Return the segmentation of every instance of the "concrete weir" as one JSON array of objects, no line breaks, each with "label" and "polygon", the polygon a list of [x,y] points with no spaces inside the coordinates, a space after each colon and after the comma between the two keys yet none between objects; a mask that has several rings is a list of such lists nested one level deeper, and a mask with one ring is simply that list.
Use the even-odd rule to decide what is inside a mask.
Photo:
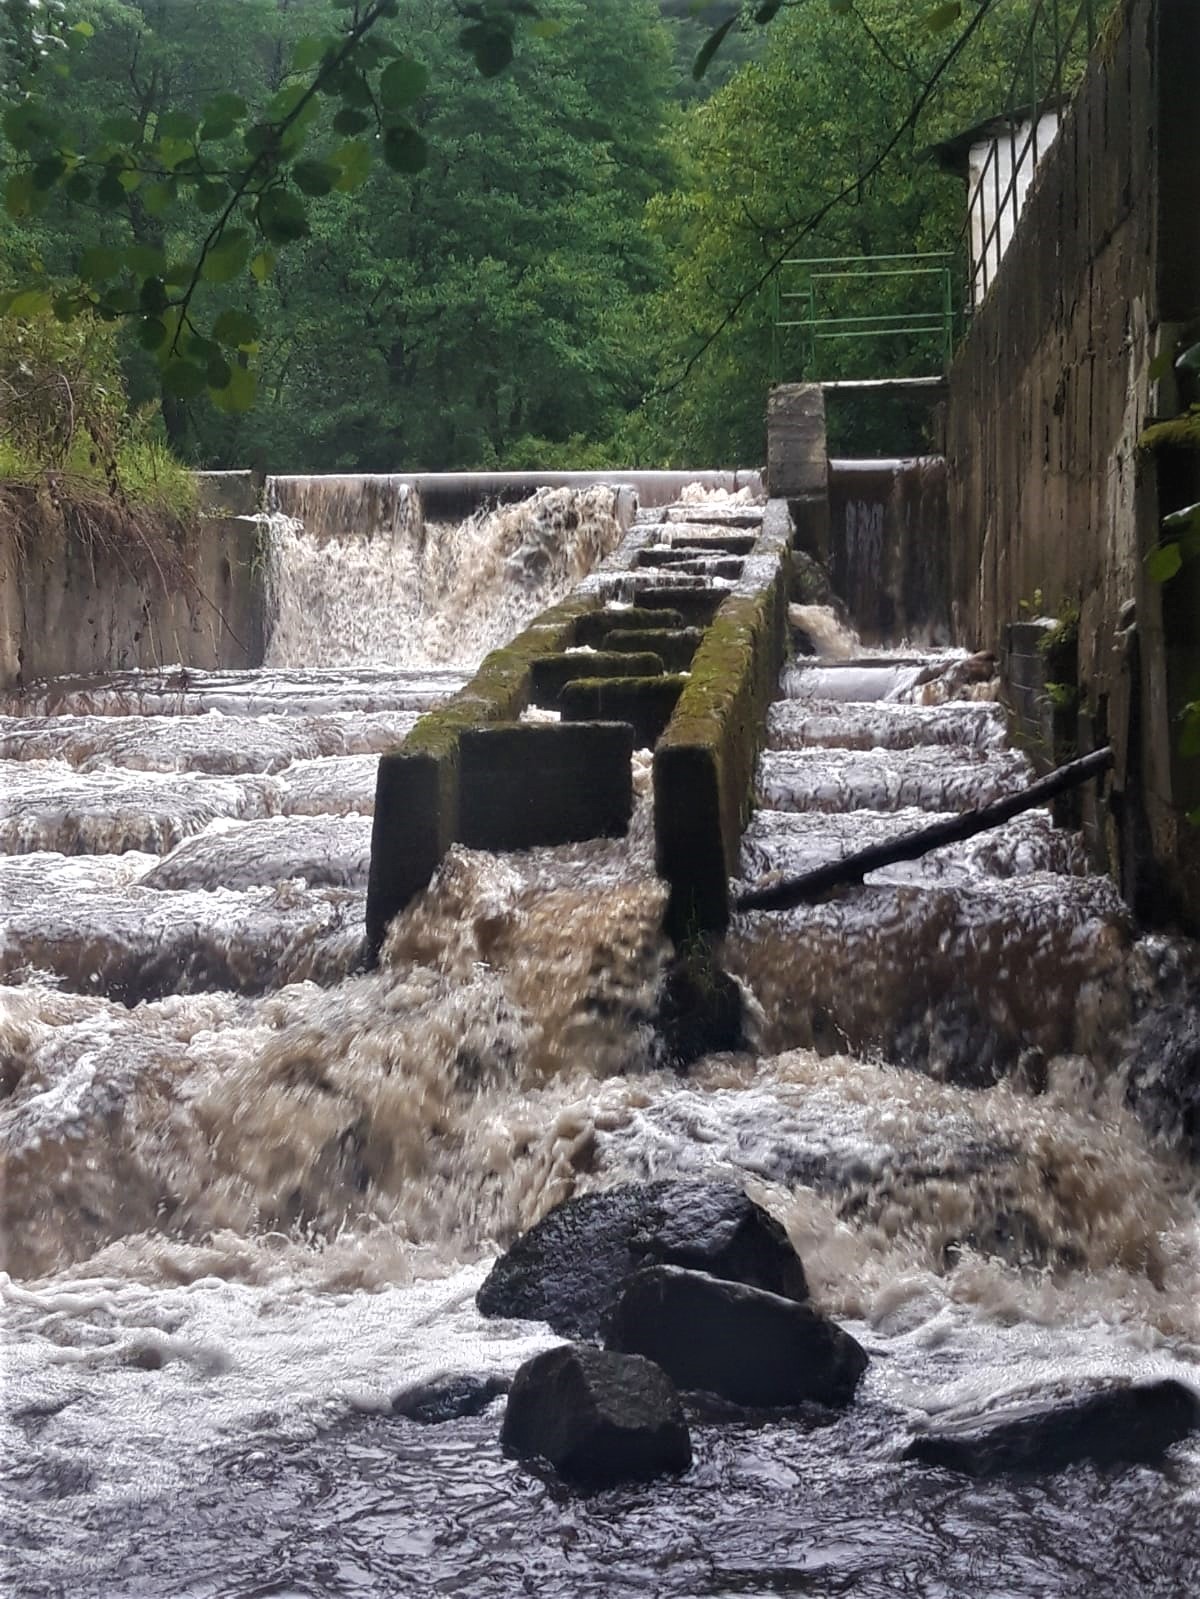
[{"label": "concrete weir", "polygon": [[[366,912],[369,958],[377,958],[391,919],[426,887],[452,842],[497,851],[624,834],[633,809],[631,758],[636,746],[654,750],[656,866],[670,887],[666,926],[679,945],[723,931],[729,916],[728,888],[750,802],[764,715],[785,651],[792,523],[786,502],[715,501],[644,508],[621,544],[574,592],[484,661],[473,679],[448,704],[422,718],[400,749],[380,759]],[[520,720],[530,706],[559,712],[558,723]]]}]

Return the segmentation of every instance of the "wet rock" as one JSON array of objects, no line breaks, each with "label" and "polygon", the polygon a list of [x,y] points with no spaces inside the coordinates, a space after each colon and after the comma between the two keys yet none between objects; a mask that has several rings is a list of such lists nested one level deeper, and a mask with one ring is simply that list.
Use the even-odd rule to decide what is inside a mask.
[{"label": "wet rock", "polygon": [[665,1180],[650,1184],[630,1185],[567,1200],[521,1237],[495,1265],[476,1296],[482,1315],[541,1320],[566,1337],[600,1338],[625,1280],[644,1266],[661,1263],[692,1267],[796,1300],[808,1296],[803,1268],[782,1227],[731,1181]]},{"label": "wet rock", "polygon": [[758,1407],[781,1406],[814,1402],[840,1408],[850,1402],[869,1358],[857,1341],[812,1307],[763,1290],[720,1280],[701,1272],[666,1266],[646,1268],[630,1279],[615,1309],[607,1341],[609,1348],[643,1355],[657,1362],[682,1389],[710,1392],[743,1405]]},{"label": "wet rock", "polygon": [[666,974],[659,996],[658,1025],[672,1063],[681,1071],[708,1053],[738,1050],[745,1047],[743,994],[737,982],[712,961],[683,957],[675,961]]},{"label": "wet rock", "polygon": [[1155,1463],[1167,1449],[1200,1426],[1200,1399],[1180,1382],[1166,1380],[1112,1388],[1055,1404],[1033,1406],[996,1418],[977,1418],[914,1438],[903,1453],[905,1458],[979,1477],[1051,1473],[1082,1462],[1105,1466],[1127,1463]]},{"label": "wet rock", "polygon": [[495,1398],[509,1391],[510,1383],[507,1378],[495,1374],[484,1376],[464,1374],[441,1377],[403,1390],[393,1398],[391,1407],[394,1414],[424,1424],[438,1424],[481,1414]]},{"label": "wet rock", "polygon": [[500,1436],[505,1451],[523,1459],[544,1459],[566,1482],[597,1487],[687,1470],[692,1460],[690,1435],[677,1391],[665,1373],[649,1360],[583,1345],[566,1345],[531,1358],[515,1375]]}]

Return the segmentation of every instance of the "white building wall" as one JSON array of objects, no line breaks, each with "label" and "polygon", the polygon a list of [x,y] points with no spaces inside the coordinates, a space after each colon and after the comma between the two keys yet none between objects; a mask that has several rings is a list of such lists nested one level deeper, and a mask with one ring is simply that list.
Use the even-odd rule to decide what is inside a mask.
[{"label": "white building wall", "polygon": [[[968,182],[973,305],[979,306],[1010,243],[1038,162],[1052,144],[1058,132],[1059,116],[1053,110],[1039,117],[1035,138],[1032,118],[1017,124],[1011,134],[1007,129],[996,136],[981,140],[970,148],[968,166]],[[1012,182],[1015,161],[1016,177]]]}]

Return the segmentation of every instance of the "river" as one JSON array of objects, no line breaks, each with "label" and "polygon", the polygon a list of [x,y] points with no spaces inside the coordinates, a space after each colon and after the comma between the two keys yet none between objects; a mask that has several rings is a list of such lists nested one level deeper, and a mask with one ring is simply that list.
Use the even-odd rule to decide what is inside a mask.
[{"label": "river", "polygon": [[[868,880],[861,890],[804,912],[738,917],[725,956],[746,992],[755,1049],[705,1058],[684,1078],[663,1066],[653,1022],[666,955],[653,857],[649,756],[635,755],[636,812],[627,838],[497,857],[455,848],[429,892],[396,922],[376,973],[359,966],[376,757],[463,681],[479,657],[566,590],[621,538],[613,494],[557,490],[453,528],[426,527],[403,496],[319,518],[307,507],[270,524],[274,625],[265,669],[245,674],[150,673],[50,684],[0,701],[0,1131],[6,1254],[0,1523],[11,1594],[43,1599],[250,1599],[254,1596],[895,1596],[953,1599],[1200,1595],[1200,1441],[1174,1448],[1161,1470],[1076,1468],[1042,1480],[987,1484],[900,1462],[904,1443],[929,1420],[1124,1377],[1173,1376],[1200,1387],[1200,1211],[1169,1089],[1170,1047],[1197,981],[1193,949],[1134,929],[1116,892],[1043,812]],[[499,1453],[499,1402],[481,1417],[428,1428],[391,1414],[394,1394],[447,1371],[507,1373],[556,1340],[543,1325],[482,1319],[473,1296],[497,1250],[570,1193],[673,1173],[735,1174],[789,1228],[816,1298],[873,1356],[856,1405],[834,1418],[698,1419],[693,1468],[680,1480],[570,1497]],[[746,881],[803,868],[1020,785],[1029,774],[984,686],[956,687],[956,657],[906,649],[867,660],[832,622],[817,656],[785,670],[741,863]]]}]

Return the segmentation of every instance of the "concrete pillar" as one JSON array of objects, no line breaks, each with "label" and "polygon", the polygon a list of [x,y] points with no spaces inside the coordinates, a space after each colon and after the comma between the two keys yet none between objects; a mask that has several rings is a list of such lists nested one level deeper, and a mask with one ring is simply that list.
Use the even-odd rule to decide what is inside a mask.
[{"label": "concrete pillar", "polygon": [[828,457],[824,391],[819,384],[786,384],[770,390],[767,412],[767,497],[788,501],[796,528],[795,547],[825,563],[829,555]]}]

